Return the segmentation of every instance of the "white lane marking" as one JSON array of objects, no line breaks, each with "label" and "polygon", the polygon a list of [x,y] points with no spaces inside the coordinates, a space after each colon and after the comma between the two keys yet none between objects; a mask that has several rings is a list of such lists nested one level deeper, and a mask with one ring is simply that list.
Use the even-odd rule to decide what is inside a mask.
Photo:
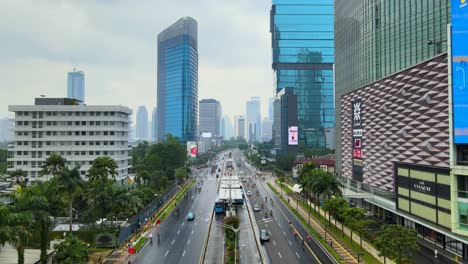
[{"label": "white lane marking", "polygon": [[183,222],[181,226],[182,228],[184,226],[185,222]]},{"label": "white lane marking", "polygon": [[[186,253],[186,250],[184,250],[183,255],[184,257]],[[296,252],[296,254],[297,254],[297,253]]]},{"label": "white lane marking", "polygon": [[180,230],[178,230],[177,234],[180,234]]},{"label": "white lane marking", "polygon": [[169,251],[168,249],[165,255],[166,257],[168,255]]},{"label": "white lane marking", "polygon": [[266,227],[268,227],[268,224],[265,224]]},{"label": "white lane marking", "polygon": [[198,223],[199,222],[195,222],[195,227]]},{"label": "white lane marking", "polygon": [[282,232],[285,237],[286,235],[286,233],[284,231]]},{"label": "white lane marking", "polygon": [[190,238],[187,243],[187,245],[190,244]]},{"label": "white lane marking", "polygon": [[279,257],[282,258],[282,256],[280,252],[278,252]]},{"label": "white lane marking", "polygon": [[296,255],[300,260],[300,257],[298,253],[296,251]]},{"label": "white lane marking", "polygon": [[174,239],[171,244],[172,246],[175,242],[175,239]]},{"label": "white lane marking", "polygon": [[192,229],[191,234],[194,234],[194,230],[193,231]]},{"label": "white lane marking", "polygon": [[292,244],[290,240],[288,240],[289,243],[292,247]]},{"label": "white lane marking", "polygon": [[273,240],[274,245],[276,246],[276,242]]}]

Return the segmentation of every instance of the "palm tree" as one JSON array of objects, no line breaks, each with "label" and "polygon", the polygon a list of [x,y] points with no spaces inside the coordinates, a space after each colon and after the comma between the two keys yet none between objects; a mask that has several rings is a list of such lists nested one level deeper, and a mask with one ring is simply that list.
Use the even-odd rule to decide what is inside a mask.
[{"label": "palm tree", "polygon": [[16,184],[23,188],[27,185],[28,179],[25,177],[27,176],[27,172],[20,169],[18,169],[10,173],[10,176],[16,178]]},{"label": "palm tree", "polygon": [[65,168],[67,160],[61,156],[62,155],[56,153],[52,153],[45,161],[42,167],[41,174],[44,175],[51,175],[55,176]]},{"label": "palm tree", "polygon": [[[54,183],[47,181],[49,182],[40,182],[27,188],[20,192],[16,192],[15,197],[15,211],[20,212],[26,212],[30,214],[32,218],[34,227],[39,230],[41,255],[41,263],[47,264],[47,249],[49,241],[49,230],[52,222],[51,221],[50,216],[53,212],[57,214],[56,206],[62,205],[59,201],[60,197],[57,194]],[[58,205],[52,206],[50,205],[54,203],[58,203]]]},{"label": "palm tree", "polygon": [[102,157],[97,157],[93,162],[92,166],[89,170],[89,180],[92,182],[98,181],[99,182],[104,183],[108,181],[109,177],[111,177],[111,179],[115,181],[115,177],[117,173],[116,170],[118,167],[116,163],[111,157],[107,156],[100,156]]},{"label": "palm tree", "polygon": [[79,167],[76,167],[71,170],[67,168],[64,169],[56,175],[56,182],[59,188],[59,190],[67,194],[68,198],[68,202],[69,224],[69,231],[72,232],[73,214],[73,200],[77,190],[84,186],[84,182],[80,175]]},{"label": "palm tree", "polygon": [[4,205],[0,205],[0,243],[3,247],[7,243],[13,246],[17,250],[18,258],[18,264],[24,264],[24,251],[29,239],[31,238],[31,232],[29,227],[29,223],[31,220],[31,216],[28,214],[23,212],[19,213],[12,212],[8,207]]},{"label": "palm tree", "polygon": [[313,172],[312,190],[317,198],[318,203],[320,206],[320,197],[323,195],[327,197],[329,199],[332,195],[336,194],[340,194],[341,192],[339,188],[339,183],[337,179],[331,173],[324,171],[320,169],[315,169]]}]

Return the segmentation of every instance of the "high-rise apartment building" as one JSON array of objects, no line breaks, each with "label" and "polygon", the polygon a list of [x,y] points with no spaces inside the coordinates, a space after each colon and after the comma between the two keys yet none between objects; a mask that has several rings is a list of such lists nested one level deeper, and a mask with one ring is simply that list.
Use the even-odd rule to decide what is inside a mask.
[{"label": "high-rise apartment building", "polygon": [[429,242],[421,245],[451,258],[461,258],[468,261],[468,146],[468,128],[466,115],[461,115],[468,105],[465,66],[468,56],[466,41],[468,37],[468,3],[459,0],[445,1],[422,0],[418,1],[389,0],[357,1],[339,0],[335,2],[336,70],[337,142],[336,151],[337,173],[344,186],[343,196],[359,206],[367,209],[369,213],[381,219],[415,229],[420,237]]},{"label": "high-rise apartment building", "polygon": [[163,140],[167,133],[179,138],[183,142],[196,140],[198,133],[198,54],[197,23],[193,18],[185,17],[180,19],[163,31],[158,36],[158,64],[157,68],[158,74],[157,78],[158,82],[157,93],[158,123],[158,137]]},{"label": "high-rise apartment building", "polygon": [[252,143],[256,141],[260,140],[261,134],[261,104],[260,97],[251,97],[251,99],[246,102],[246,107],[247,129],[247,139],[249,143]]},{"label": "high-rise apartment building", "polygon": [[147,110],[145,106],[139,106],[137,111],[136,118],[136,138],[139,140],[147,140],[148,138],[148,115]]},{"label": "high-rise apartment building", "polygon": [[151,137],[153,141],[157,141],[158,139],[157,135],[158,129],[157,131],[158,125],[157,107],[154,107],[152,114],[151,131]]},{"label": "high-rise apartment building", "polygon": [[247,121],[245,116],[241,115],[236,115],[234,118],[234,135],[236,138],[240,137],[244,139],[246,139],[246,129],[247,131],[246,125]]},{"label": "high-rise apartment building", "polygon": [[50,175],[43,177],[40,173],[42,164],[51,153],[57,153],[66,158],[68,167],[80,166],[80,174],[85,177],[94,159],[100,156],[108,156],[114,159],[118,165],[116,179],[121,182],[128,176],[128,171],[131,167],[128,142],[130,116],[132,112],[129,108],[122,106],[91,106],[77,105],[75,100],[67,98],[36,98],[34,105],[9,105],[9,111],[14,113],[14,133],[12,143],[8,148],[7,171],[11,172],[20,169],[26,172],[29,181],[42,181],[50,179]]},{"label": "high-rise apartment building", "polygon": [[67,97],[69,98],[73,98],[78,100],[81,101],[80,104],[84,104],[85,90],[85,85],[84,72],[82,71],[77,71],[74,68],[72,72],[68,72],[67,85]]},{"label": "high-rise apartment building", "polygon": [[221,117],[222,111],[220,102],[214,99],[202,99],[199,103],[199,134],[206,133],[211,133],[212,138],[217,138],[221,137]]},{"label": "high-rise apartment building", "polygon": [[322,0],[318,1],[302,0],[291,1],[287,0],[274,0],[270,13],[273,62],[272,66],[275,74],[275,87],[276,93],[287,87],[291,87],[298,98],[297,115],[298,122],[299,144],[315,148],[327,148],[325,129],[334,126],[335,115],[334,110],[334,79],[333,75],[334,67],[334,15],[333,0]]}]

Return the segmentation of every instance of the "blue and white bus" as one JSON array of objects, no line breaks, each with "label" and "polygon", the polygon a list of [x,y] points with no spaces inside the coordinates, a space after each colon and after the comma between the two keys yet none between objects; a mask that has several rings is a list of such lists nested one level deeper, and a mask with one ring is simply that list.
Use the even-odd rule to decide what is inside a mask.
[{"label": "blue and white bus", "polygon": [[224,201],[225,200],[217,199],[216,198],[214,207],[215,213],[223,213],[224,211],[225,203],[224,205]]}]

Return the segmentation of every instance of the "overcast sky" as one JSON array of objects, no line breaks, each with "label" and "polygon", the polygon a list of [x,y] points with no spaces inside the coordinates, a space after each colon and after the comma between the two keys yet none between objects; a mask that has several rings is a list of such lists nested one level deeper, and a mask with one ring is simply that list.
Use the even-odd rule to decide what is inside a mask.
[{"label": "overcast sky", "polygon": [[0,118],[8,115],[7,107],[11,104],[32,104],[35,97],[43,94],[49,97],[66,97],[67,73],[75,67],[85,72],[85,100],[87,104],[119,104],[128,106],[135,111],[139,105],[145,105],[150,115],[156,103],[157,83],[156,74],[157,34],[183,16],[190,16],[198,21],[199,83],[199,99],[214,98],[221,101],[223,112],[231,117],[236,114],[245,114],[245,101],[252,96],[261,96],[263,116],[267,113],[267,100],[273,93],[273,76],[271,68],[271,43],[269,29],[270,0],[238,0],[234,1],[214,0],[128,0],[124,1],[100,0],[1,0],[0,5]]}]

